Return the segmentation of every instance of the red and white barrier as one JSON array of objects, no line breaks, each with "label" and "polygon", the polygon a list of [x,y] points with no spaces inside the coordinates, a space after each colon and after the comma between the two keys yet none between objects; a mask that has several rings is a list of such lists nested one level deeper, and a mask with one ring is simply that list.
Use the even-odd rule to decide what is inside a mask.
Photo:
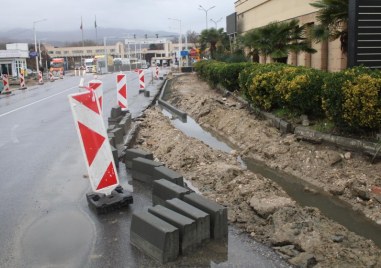
[{"label": "red and white barrier", "polygon": [[95,93],[99,102],[101,112],[102,110],[103,112],[103,85],[102,81],[98,80],[91,80],[88,84],[88,88],[93,89]]},{"label": "red and white barrier", "polygon": [[128,103],[127,86],[127,82],[126,75],[124,74],[117,74],[116,78],[117,90],[117,97],[118,105],[120,106],[122,110],[128,110]]},{"label": "red and white barrier", "polygon": [[3,74],[2,76],[3,82],[3,89],[2,93],[4,94],[8,94],[12,92],[10,92],[9,81],[8,76],[7,74]]},{"label": "red and white barrier", "polygon": [[63,79],[64,75],[62,69],[60,72],[60,79]]},{"label": "red and white barrier", "polygon": [[52,82],[56,81],[55,80],[52,72],[50,70],[49,75],[49,80]]},{"label": "red and white barrier", "polygon": [[20,78],[20,88],[18,89],[26,89],[25,79],[24,74],[24,70],[21,70],[19,74]]},{"label": "red and white barrier", "polygon": [[40,70],[38,73],[38,81],[39,79],[38,84],[42,85],[43,83],[44,85],[42,73]]},{"label": "red and white barrier", "polygon": [[110,145],[104,123],[100,106],[95,93],[92,89],[85,92],[73,94],[68,96],[82,150],[85,160],[92,189],[95,192],[110,195],[113,189],[119,185],[119,181]]},{"label": "red and white barrier", "polygon": [[143,69],[139,69],[138,71],[139,77],[139,90],[144,90],[145,88],[145,82],[144,71]]},{"label": "red and white barrier", "polygon": [[156,66],[155,75],[155,79],[159,79],[159,68],[160,67]]}]

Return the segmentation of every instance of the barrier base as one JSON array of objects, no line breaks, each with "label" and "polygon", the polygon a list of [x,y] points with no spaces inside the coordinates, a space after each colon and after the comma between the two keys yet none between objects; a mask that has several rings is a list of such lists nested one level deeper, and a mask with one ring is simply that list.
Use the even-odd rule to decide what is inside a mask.
[{"label": "barrier base", "polygon": [[2,91],[1,94],[6,95],[11,94],[11,91]]},{"label": "barrier base", "polygon": [[27,89],[27,87],[20,87],[19,90],[23,90]]},{"label": "barrier base", "polygon": [[146,97],[150,97],[150,91],[146,91],[148,90],[144,91],[144,96]]},{"label": "barrier base", "polygon": [[146,92],[145,91],[145,89],[139,89],[139,94]]},{"label": "barrier base", "polygon": [[117,186],[110,195],[101,194],[92,192],[86,194],[87,201],[90,208],[94,210],[98,214],[104,214],[108,212],[114,211],[128,206],[128,205],[133,203],[133,198],[131,193],[123,189],[122,186]]}]

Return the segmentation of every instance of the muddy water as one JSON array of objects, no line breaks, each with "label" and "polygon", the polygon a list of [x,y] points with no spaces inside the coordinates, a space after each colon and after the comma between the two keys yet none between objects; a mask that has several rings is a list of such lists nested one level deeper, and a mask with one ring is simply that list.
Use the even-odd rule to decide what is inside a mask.
[{"label": "muddy water", "polygon": [[[381,226],[369,220],[363,215],[353,210],[347,205],[339,199],[324,193],[308,183],[302,181],[296,177],[290,175],[268,167],[264,164],[252,159],[244,159],[243,164],[251,171],[272,180],[281,186],[288,194],[292,198],[302,206],[316,207],[327,217],[337,222],[345,227],[349,230],[368,239],[373,240],[381,248],[381,236],[375,235],[381,233]],[[225,143],[221,137],[217,138],[197,124],[192,118],[188,117],[186,122],[182,122],[166,110],[163,110],[163,114],[171,118],[172,124],[186,135],[202,141],[211,147],[226,152],[231,152],[232,148]]]}]

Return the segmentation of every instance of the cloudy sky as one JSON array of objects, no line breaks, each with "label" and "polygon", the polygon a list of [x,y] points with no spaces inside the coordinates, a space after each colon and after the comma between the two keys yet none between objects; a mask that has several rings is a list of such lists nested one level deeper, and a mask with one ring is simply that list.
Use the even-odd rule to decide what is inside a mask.
[{"label": "cloudy sky", "polygon": [[21,1],[7,1],[7,5],[2,5],[0,31],[5,31],[16,28],[33,28],[33,22],[46,18],[47,21],[36,23],[36,29],[39,31],[62,31],[79,29],[81,24],[81,15],[82,17],[84,30],[91,28],[94,29],[94,21],[96,15],[97,21],[98,29],[112,27],[130,29],[139,29],[155,31],[160,30],[167,31],[178,32],[180,23],[178,21],[168,20],[168,18],[173,18],[181,20],[183,34],[188,30],[199,31],[205,28],[205,11],[199,9],[200,4],[206,9],[214,6],[216,7],[208,11],[208,26],[213,28],[215,24],[210,19],[217,21],[221,18],[223,19],[217,24],[218,28],[225,27],[225,17],[234,12],[234,0],[151,0],[59,0],[35,0],[31,1],[23,0]]}]

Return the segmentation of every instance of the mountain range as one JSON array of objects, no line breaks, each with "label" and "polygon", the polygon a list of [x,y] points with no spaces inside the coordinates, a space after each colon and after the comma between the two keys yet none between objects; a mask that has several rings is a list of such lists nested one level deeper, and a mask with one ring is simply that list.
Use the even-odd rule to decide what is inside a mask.
[{"label": "mountain range", "polygon": [[[138,29],[105,28],[99,28],[97,32],[93,29],[83,30],[83,39],[95,41],[100,44],[103,44],[104,37],[107,37],[107,44],[113,43],[113,41],[124,39],[128,37],[132,39],[135,34],[137,38],[145,38],[145,34],[149,38],[155,38],[157,33],[159,37],[164,37],[173,38],[178,36],[178,33],[163,31],[156,32]],[[37,42],[47,43],[58,46],[73,42],[77,42],[82,41],[82,33],[80,29],[73,31],[36,31],[36,36]],[[10,30],[0,31],[0,43],[34,43],[34,34],[32,29],[24,28],[16,28]]]}]

